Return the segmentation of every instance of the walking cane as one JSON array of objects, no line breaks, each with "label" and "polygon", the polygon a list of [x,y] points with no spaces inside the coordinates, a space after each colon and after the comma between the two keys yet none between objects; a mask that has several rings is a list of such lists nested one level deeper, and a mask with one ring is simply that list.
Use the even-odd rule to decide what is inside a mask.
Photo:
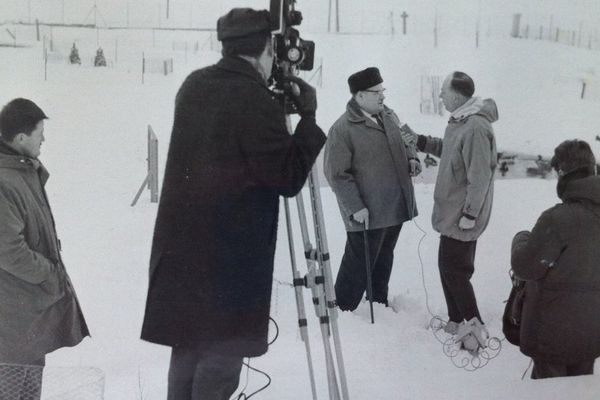
[{"label": "walking cane", "polygon": [[371,320],[372,324],[374,324],[373,298],[372,293],[371,267],[368,238],[368,222],[369,221],[365,220],[364,225],[363,235],[364,239],[365,255],[366,263],[367,285],[366,289],[369,300]]}]

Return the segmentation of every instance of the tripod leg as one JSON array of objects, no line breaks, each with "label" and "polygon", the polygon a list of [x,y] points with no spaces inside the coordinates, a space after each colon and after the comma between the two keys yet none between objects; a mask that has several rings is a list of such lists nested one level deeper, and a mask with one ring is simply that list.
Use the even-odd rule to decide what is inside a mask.
[{"label": "tripod leg", "polygon": [[304,281],[300,276],[296,263],[293,236],[289,206],[289,201],[285,197],[284,202],[289,249],[290,253],[296,302],[298,318],[298,323],[302,340],[305,344],[312,395],[313,400],[317,400],[316,386],[314,376],[314,372],[309,338],[307,328],[307,324],[302,287],[304,285]]},{"label": "tripod leg", "polygon": [[325,282],[325,278],[316,261],[317,255],[310,242],[304,205],[302,191],[296,197],[300,225],[307,263],[308,272],[308,280],[307,284],[311,288],[313,296],[313,302],[315,306],[315,311],[319,320],[325,354],[329,392],[330,400],[339,400],[340,398],[334,361],[329,337],[330,335],[330,319],[327,310],[327,303],[324,286]]},{"label": "tripod leg", "polygon": [[343,398],[343,400],[349,400],[349,396],[346,377],[339,330],[337,322],[338,314],[331,270],[328,246],[325,229],[320,190],[318,183],[318,177],[315,165],[308,176],[308,184],[310,193],[318,254],[320,255],[319,262],[324,278],[324,284],[325,296],[330,316],[330,323],[333,336],[339,375]]}]

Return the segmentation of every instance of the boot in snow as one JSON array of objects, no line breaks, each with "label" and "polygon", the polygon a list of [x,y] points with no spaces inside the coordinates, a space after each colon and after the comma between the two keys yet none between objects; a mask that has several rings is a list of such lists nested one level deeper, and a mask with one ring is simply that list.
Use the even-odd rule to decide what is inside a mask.
[{"label": "boot in snow", "polygon": [[461,347],[470,352],[471,354],[476,355],[480,349],[487,347],[487,339],[489,338],[489,334],[487,330],[477,317],[473,317],[471,320],[464,322],[459,325],[455,340],[455,343],[460,343]]}]

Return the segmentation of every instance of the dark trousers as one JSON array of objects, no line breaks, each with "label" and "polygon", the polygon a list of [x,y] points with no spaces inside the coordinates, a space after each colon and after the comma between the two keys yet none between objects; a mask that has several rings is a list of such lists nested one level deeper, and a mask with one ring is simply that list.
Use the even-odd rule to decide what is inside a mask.
[{"label": "dark trousers", "polygon": [[[347,239],[345,250],[335,284],[335,291],[338,305],[341,310],[353,310],[357,308],[366,289],[367,276],[366,271],[366,261],[364,239],[364,231],[357,232],[347,232]],[[367,231],[371,266],[371,273],[373,301],[387,305],[388,286],[393,264],[393,253],[402,225]]]},{"label": "dark trousers", "polygon": [[7,364],[0,364],[0,399],[33,400],[39,400],[41,395],[43,372],[43,368],[45,364],[45,357],[35,362],[27,362],[27,365]]},{"label": "dark trousers", "polygon": [[195,349],[174,347],[172,352],[168,377],[168,393],[167,400],[228,400],[238,387],[243,358],[238,356],[228,356],[200,351]]},{"label": "dark trousers", "polygon": [[474,272],[474,263],[477,241],[464,242],[441,235],[440,240],[438,259],[438,263],[443,290],[447,305],[449,320],[459,323],[464,319],[468,321],[476,316],[483,323],[478,309],[475,295],[470,280]]},{"label": "dark trousers", "polygon": [[534,358],[534,363],[531,375],[531,379],[539,379],[557,377],[562,377],[584,375],[592,375],[594,372],[594,364],[595,360],[590,360],[575,364],[568,365],[562,364],[556,364],[537,361]]}]

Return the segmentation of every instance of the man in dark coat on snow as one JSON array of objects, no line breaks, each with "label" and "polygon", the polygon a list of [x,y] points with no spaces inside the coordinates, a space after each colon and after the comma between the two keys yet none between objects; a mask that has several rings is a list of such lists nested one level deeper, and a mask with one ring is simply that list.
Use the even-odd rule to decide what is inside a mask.
[{"label": "man in dark coat on snow", "polygon": [[62,347],[77,345],[89,333],[72,285],[61,259],[59,242],[45,189],[49,174],[39,159],[41,145],[44,140],[44,121],[47,117],[35,103],[27,99],[19,98],[11,101],[0,112],[0,331],[0,370],[2,393],[14,393],[20,399],[36,400],[41,395],[42,372],[46,354]]},{"label": "man in dark coat on snow", "polygon": [[415,176],[422,170],[414,145],[408,147],[402,137],[400,128],[402,124],[394,111],[384,105],[383,80],[377,68],[371,67],[353,74],[347,79],[352,96],[343,114],[330,129],[325,150],[324,172],[336,196],[347,233],[345,250],[335,284],[337,303],[341,310],[353,310],[357,308],[366,289],[367,281],[364,236],[363,230],[367,230],[369,253],[371,259],[372,301],[388,305],[388,286],[393,264],[393,253],[403,223],[415,217],[417,212],[411,176]]},{"label": "man in dark coat on snow", "polygon": [[520,334],[520,350],[534,360],[532,379],[593,374],[595,359],[600,356],[600,267],[600,248],[598,241],[600,234],[600,177],[596,176],[595,158],[588,143],[578,140],[569,140],[559,144],[550,165],[558,172],[557,195],[563,202],[543,212],[531,232],[525,231],[517,233],[513,240],[511,264],[516,276],[526,282]]},{"label": "man in dark coat on snow", "polygon": [[149,288],[141,339],[172,347],[168,399],[228,399],[237,387],[243,357],[255,357],[266,353],[274,256],[277,233],[280,195],[292,197],[301,189],[314,162],[325,141],[325,135],[315,122],[316,99],[315,90],[298,78],[291,78],[301,91],[294,99],[301,117],[293,136],[288,132],[283,108],[273,97],[266,85],[274,62],[268,10],[234,9],[217,21],[217,35],[223,46],[223,58],[215,65],[198,70],[189,75],[177,94],[174,122],[152,246]]}]

